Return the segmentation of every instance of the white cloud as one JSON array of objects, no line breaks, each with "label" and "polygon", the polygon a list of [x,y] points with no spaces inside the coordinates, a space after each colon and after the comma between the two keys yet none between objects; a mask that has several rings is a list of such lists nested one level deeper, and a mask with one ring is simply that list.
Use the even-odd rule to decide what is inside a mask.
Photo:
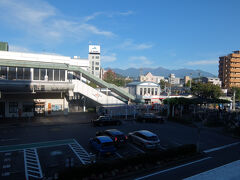
[{"label": "white cloud", "polygon": [[117,14],[124,16],[128,16],[133,14],[135,12],[128,10],[130,11],[122,12],[118,12]]},{"label": "white cloud", "polygon": [[[114,33],[104,30],[99,29],[99,28],[92,24],[87,23],[84,21],[73,21],[67,20],[67,17],[64,17],[57,9],[46,2],[38,0],[32,1],[27,0],[23,1],[13,0],[0,0],[0,17],[1,23],[7,24],[18,30],[22,31],[32,38],[40,40],[42,42],[48,43],[49,42],[58,42],[69,37],[73,40],[80,40],[85,38],[93,34],[108,37],[114,36]],[[92,19],[89,16],[88,19]]]},{"label": "white cloud", "polygon": [[149,43],[143,43],[137,44],[132,41],[134,40],[128,39],[124,41],[120,46],[120,48],[135,50],[141,50],[148,49],[153,47],[153,45]]},{"label": "white cloud", "polygon": [[215,64],[213,65],[218,64],[218,61],[216,60],[199,60],[197,61],[190,61],[185,64],[190,65],[192,66],[195,65],[210,65]]},{"label": "white cloud", "polygon": [[85,17],[84,20],[86,22],[92,20],[93,20],[99,16],[103,15],[104,16],[111,18],[115,16],[128,16],[133,14],[133,11],[128,11],[124,12],[96,12],[91,15]]},{"label": "white cloud", "polygon": [[111,62],[116,61],[117,57],[116,59],[116,55],[117,54],[113,53],[109,55],[105,55],[101,57],[101,61],[106,62]]},{"label": "white cloud", "polygon": [[132,56],[130,57],[129,58],[129,62],[128,66],[131,67],[144,67],[149,66],[153,64],[153,62],[146,57],[144,56]]}]

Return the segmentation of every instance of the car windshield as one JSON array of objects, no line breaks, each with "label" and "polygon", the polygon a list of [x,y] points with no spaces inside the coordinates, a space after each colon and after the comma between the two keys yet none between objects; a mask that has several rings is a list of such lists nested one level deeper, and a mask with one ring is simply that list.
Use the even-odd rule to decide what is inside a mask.
[{"label": "car windshield", "polygon": [[107,121],[111,119],[108,117],[101,117],[100,120],[104,120]]},{"label": "car windshield", "polygon": [[145,114],[144,117],[153,117],[155,115],[153,114]]},{"label": "car windshield", "polygon": [[108,147],[113,146],[113,142],[104,142],[106,143],[102,143],[102,147]]}]

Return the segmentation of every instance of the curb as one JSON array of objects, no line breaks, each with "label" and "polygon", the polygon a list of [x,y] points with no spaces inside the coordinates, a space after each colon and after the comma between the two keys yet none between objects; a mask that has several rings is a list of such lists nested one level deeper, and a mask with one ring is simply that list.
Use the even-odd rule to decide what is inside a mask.
[{"label": "curb", "polygon": [[176,166],[182,163],[184,163],[195,160],[201,159],[202,157],[206,157],[206,155],[205,153],[201,153],[194,156],[188,157],[184,159],[182,159],[172,162],[167,163],[163,165],[156,166],[151,168],[138,170],[138,171],[131,172],[118,176],[106,178],[108,180],[114,180],[129,179],[133,179],[133,176],[140,176],[149,173],[151,173],[157,170],[164,169],[168,168],[172,166]]}]

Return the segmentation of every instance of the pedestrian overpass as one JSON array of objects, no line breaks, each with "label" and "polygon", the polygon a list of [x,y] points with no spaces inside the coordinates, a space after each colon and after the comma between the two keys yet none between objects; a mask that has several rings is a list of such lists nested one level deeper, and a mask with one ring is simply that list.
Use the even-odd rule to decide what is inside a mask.
[{"label": "pedestrian overpass", "polygon": [[7,59],[1,59],[0,64],[0,66],[16,67],[31,68],[55,69],[60,69],[70,71],[77,72],[81,75],[80,76],[91,82],[95,83],[97,85],[102,88],[106,88],[110,90],[115,94],[117,95],[115,96],[105,94],[91,87],[82,81],[81,80],[73,80],[69,81],[74,85],[74,87],[73,91],[81,94],[91,99],[101,105],[112,104],[124,104],[124,102],[135,101],[135,97],[122,89],[113,84],[108,83],[97,77],[91,74],[87,71],[83,69],[79,66],[77,66],[61,63],[55,63],[36,61],[17,60]]}]

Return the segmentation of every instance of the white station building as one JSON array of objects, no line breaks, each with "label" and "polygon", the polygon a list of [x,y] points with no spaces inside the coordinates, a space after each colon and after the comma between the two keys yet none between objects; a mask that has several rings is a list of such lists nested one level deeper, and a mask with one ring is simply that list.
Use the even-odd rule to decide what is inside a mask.
[{"label": "white station building", "polygon": [[[95,106],[104,105],[122,105],[135,99],[135,97],[114,85],[107,83],[100,78],[100,46],[94,45],[90,45],[88,59],[83,59],[76,57],[73,58],[65,56],[42,54],[15,52],[8,51],[6,43],[0,43],[0,118],[28,117],[61,114],[68,114],[69,111],[75,111],[81,108],[84,110],[87,103]],[[87,82],[93,82],[101,88],[106,88],[112,92],[105,94],[89,86]]]}]

